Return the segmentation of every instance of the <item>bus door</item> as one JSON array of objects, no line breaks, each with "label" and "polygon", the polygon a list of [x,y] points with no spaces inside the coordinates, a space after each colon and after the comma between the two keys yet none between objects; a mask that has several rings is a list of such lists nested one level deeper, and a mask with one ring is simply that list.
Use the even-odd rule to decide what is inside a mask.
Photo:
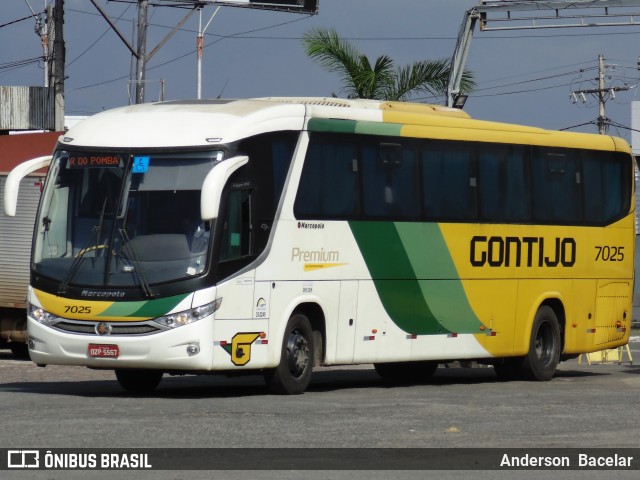
[{"label": "bus door", "polygon": [[358,289],[358,281],[352,280],[347,281],[341,281],[340,290],[339,309],[338,316],[336,341],[336,363],[351,363],[354,358],[354,352],[356,325]]}]

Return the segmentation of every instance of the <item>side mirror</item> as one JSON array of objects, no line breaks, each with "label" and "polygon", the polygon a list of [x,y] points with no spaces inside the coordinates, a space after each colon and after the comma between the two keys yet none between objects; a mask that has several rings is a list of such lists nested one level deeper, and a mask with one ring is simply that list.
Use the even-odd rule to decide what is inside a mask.
[{"label": "side mirror", "polygon": [[20,181],[29,174],[42,168],[49,166],[52,160],[52,155],[35,158],[24,162],[15,167],[9,174],[5,182],[4,199],[4,211],[7,216],[15,217],[16,212]]},{"label": "side mirror", "polygon": [[207,174],[203,183],[201,195],[201,216],[202,220],[211,220],[218,217],[222,190],[227,181],[233,173],[248,162],[249,156],[238,156],[224,160],[213,167],[211,171]]}]

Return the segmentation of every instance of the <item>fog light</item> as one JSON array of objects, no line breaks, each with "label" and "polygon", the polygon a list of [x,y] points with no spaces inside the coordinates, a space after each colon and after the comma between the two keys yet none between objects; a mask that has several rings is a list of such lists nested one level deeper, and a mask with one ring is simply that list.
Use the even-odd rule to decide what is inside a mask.
[{"label": "fog light", "polygon": [[192,356],[197,355],[200,351],[200,349],[198,345],[197,345],[192,344],[187,346],[186,351],[188,355],[188,356]]},{"label": "fog light", "polygon": [[29,339],[28,342],[28,348],[30,349],[34,349],[35,347],[35,341],[33,339]]}]

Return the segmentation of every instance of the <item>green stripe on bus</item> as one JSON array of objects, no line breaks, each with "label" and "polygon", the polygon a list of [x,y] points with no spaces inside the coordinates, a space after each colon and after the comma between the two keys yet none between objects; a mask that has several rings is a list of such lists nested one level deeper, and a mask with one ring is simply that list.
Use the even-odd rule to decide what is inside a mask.
[{"label": "green stripe on bus", "polygon": [[352,133],[372,135],[391,136],[400,136],[403,124],[384,123],[365,121],[342,120],[315,118],[311,118],[308,123],[307,127],[309,131],[320,132],[347,133]]},{"label": "green stripe on bus", "polygon": [[143,306],[147,301],[139,301],[137,302],[115,302],[102,312],[99,316],[118,317],[127,317],[131,316]]},{"label": "green stripe on bus", "polygon": [[414,271],[418,279],[426,302],[436,318],[448,330],[459,333],[478,333],[482,324],[471,307],[444,237],[437,223],[407,223],[395,223],[400,238],[410,260]]},{"label": "green stripe on bus", "polygon": [[151,318],[159,317],[165,315],[172,310],[183,300],[189,295],[188,293],[165,298],[157,299],[144,302],[118,302],[113,304],[102,313],[102,316],[109,316],[113,317],[120,316],[124,317]]},{"label": "green stripe on bus", "polygon": [[322,132],[350,133],[354,133],[356,128],[356,121],[350,120],[338,120],[318,118],[311,118],[308,122],[307,127],[309,131]]},{"label": "green stripe on bus", "polygon": [[443,236],[437,224],[378,222],[350,222],[349,224],[360,249],[383,306],[394,323],[407,333],[419,334],[464,333],[479,333],[482,324],[473,311],[470,305]]},{"label": "green stripe on bus", "polygon": [[394,323],[407,333],[416,334],[426,334],[449,333],[437,320],[434,316],[425,300],[421,287],[415,276],[414,271],[395,226],[392,222],[350,222],[349,224],[363,256],[380,299],[387,313]]},{"label": "green stripe on bus", "polygon": [[376,135],[387,136],[400,136],[403,125],[402,124],[384,123],[372,122],[364,121],[360,121],[356,123],[356,129],[355,133],[360,134]]}]

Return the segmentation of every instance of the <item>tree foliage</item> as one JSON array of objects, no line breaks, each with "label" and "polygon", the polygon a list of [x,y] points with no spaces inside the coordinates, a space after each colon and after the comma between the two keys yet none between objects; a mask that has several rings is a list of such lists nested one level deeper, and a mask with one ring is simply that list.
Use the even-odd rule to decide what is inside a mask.
[{"label": "tree foliage", "polygon": [[[418,61],[402,67],[396,67],[392,59],[386,55],[379,56],[372,65],[367,56],[363,54],[349,42],[343,39],[332,29],[317,28],[305,33],[302,41],[306,54],[327,70],[338,74],[348,98],[357,98],[393,101],[405,101],[416,95],[429,95],[440,96],[445,95],[450,71],[450,61],[446,59]],[[460,87],[463,93],[470,92],[475,86],[472,73],[465,70]]]}]

